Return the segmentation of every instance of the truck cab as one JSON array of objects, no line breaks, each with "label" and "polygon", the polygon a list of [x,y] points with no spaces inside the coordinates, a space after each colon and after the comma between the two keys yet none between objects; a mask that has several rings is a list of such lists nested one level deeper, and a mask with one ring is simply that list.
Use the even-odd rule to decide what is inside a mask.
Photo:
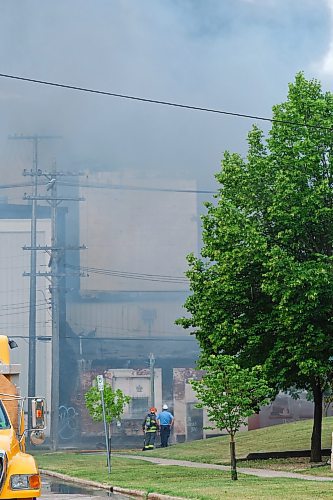
[{"label": "truck cab", "polygon": [[0,335],[0,499],[27,499],[34,500],[41,495],[41,481],[39,471],[35,460],[31,455],[26,453],[26,437],[29,432],[37,439],[33,442],[43,442],[43,431],[45,427],[45,402],[43,398],[32,398],[31,406],[32,416],[32,429],[27,429],[25,425],[24,404],[27,399],[20,395],[18,383],[19,365],[10,364],[10,345],[11,341],[5,335]]}]

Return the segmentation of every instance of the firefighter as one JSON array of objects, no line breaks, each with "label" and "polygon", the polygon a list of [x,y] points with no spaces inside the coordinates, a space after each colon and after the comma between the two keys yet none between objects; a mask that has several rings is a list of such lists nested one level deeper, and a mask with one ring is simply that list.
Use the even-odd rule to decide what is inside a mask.
[{"label": "firefighter", "polygon": [[157,410],[155,407],[151,407],[148,414],[146,416],[142,425],[142,429],[145,434],[143,450],[147,450],[154,449],[154,447],[157,431],[159,427],[156,416]]}]

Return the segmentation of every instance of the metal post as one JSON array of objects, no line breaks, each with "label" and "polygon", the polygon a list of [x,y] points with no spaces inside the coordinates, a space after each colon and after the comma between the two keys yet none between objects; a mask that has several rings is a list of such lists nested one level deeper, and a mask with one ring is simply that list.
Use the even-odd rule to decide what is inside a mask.
[{"label": "metal post", "polygon": [[107,427],[105,410],[104,395],[104,391],[102,390],[101,392],[100,390],[103,413],[104,429],[106,442],[107,460],[108,469],[109,475],[111,472],[111,463],[110,456],[109,443]]},{"label": "metal post", "polygon": [[[51,208],[51,245],[52,249],[51,254],[51,285],[52,317],[52,365],[51,388],[51,426],[50,433],[52,450],[58,450],[58,435],[59,413],[59,382],[60,378],[59,363],[60,359],[59,352],[59,301],[58,278],[57,221],[57,184],[55,180],[52,185]],[[56,165],[54,164],[52,169],[54,174],[56,171]]]},{"label": "metal post", "polygon": [[105,410],[104,393],[104,379],[103,375],[98,375],[97,378],[97,386],[100,393],[103,415],[104,428],[106,444],[107,458],[107,462],[109,474],[111,473],[111,461],[109,445],[108,433],[107,429],[106,414]]},{"label": "metal post", "polygon": [[153,407],[155,406],[155,393],[154,374],[155,361],[154,354],[152,353],[150,353],[149,357],[150,377],[150,406]]}]

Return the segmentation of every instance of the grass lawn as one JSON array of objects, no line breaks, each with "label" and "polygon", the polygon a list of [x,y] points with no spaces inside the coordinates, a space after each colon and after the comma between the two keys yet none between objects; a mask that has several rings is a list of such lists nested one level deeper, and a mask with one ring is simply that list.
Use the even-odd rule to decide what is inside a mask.
[{"label": "grass lawn", "polygon": [[[240,432],[236,434],[236,453],[238,458],[245,458],[250,452],[258,452],[281,451],[310,449],[310,444],[313,420],[305,420],[291,423],[282,424],[256,430]],[[158,448],[149,452],[150,455],[165,458],[179,459],[218,464],[228,464],[230,459],[229,450],[229,436],[221,437],[195,441],[179,444],[162,449]],[[333,427],[333,417],[323,418],[322,448],[331,448],[331,443]],[[247,462],[247,466],[254,466],[253,462]],[[141,454],[141,450],[135,450],[135,454]]]},{"label": "grass lawn", "polygon": [[113,458],[111,476],[108,475],[105,456],[101,454],[83,454],[70,452],[46,453],[38,452],[34,454],[41,468],[59,472],[75,477],[90,479],[110,485],[143,490],[149,492],[156,492],[200,500],[209,500],[232,499],[236,500],[285,499],[302,500],[325,499],[333,498],[333,482],[317,482],[278,478],[258,478],[239,474],[239,481],[231,481],[229,472],[203,469],[193,469],[177,466],[161,466],[141,461],[122,458]]}]

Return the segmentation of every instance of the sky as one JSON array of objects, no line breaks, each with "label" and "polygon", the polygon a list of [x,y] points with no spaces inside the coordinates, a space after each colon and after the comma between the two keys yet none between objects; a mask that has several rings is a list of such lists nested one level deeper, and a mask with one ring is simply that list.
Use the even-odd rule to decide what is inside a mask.
[{"label": "sky", "polygon": [[[333,81],[333,0],[56,0],[0,0],[0,72],[20,76],[148,98],[248,114],[271,117],[271,106],[286,99],[288,84],[299,70],[304,71],[306,77],[320,79],[325,89],[331,89]],[[41,158],[47,168],[55,158],[59,168],[120,170],[131,169],[141,176],[172,178],[186,178],[197,181],[201,189],[212,189],[215,185],[214,175],[219,169],[223,151],[228,150],[246,154],[246,136],[254,120],[218,115],[60,89],[0,78],[0,184],[21,179],[21,170],[31,166],[31,144],[8,140],[10,134],[61,134],[61,141],[45,141],[41,146]],[[266,130],[268,125],[258,122]]]}]

